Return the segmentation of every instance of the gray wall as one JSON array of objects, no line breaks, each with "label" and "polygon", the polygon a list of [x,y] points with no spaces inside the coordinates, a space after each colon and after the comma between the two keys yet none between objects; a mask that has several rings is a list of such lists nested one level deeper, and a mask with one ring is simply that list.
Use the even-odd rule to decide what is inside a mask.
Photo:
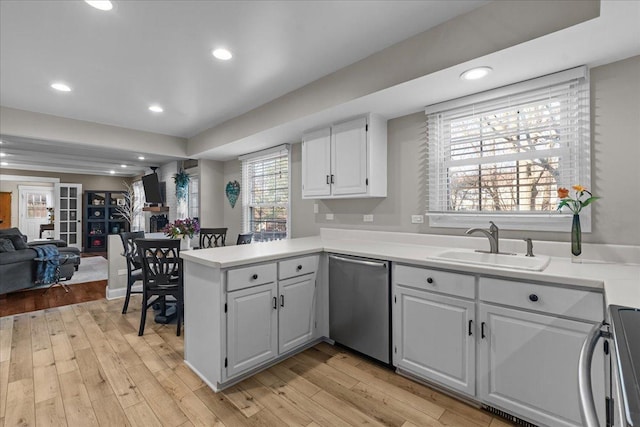
[{"label": "gray wall", "polygon": [[[640,169],[637,164],[640,158],[640,55],[632,58],[592,69],[591,73],[592,145],[592,182],[594,194],[604,197],[593,205],[593,233],[585,233],[584,241],[595,243],[626,244],[640,245],[640,223],[637,218],[640,207]],[[429,228],[426,217],[423,225],[411,224],[410,215],[423,213],[426,209],[426,191],[422,179],[426,167],[425,138],[425,117],[423,111],[388,121],[388,197],[383,199],[321,200],[301,200],[301,144],[294,144],[292,152],[292,237],[300,237],[318,234],[320,227],[348,228],[460,235],[464,233],[462,229]],[[566,233],[505,231],[501,234],[508,238],[518,238],[526,235],[538,240],[569,241],[569,222]],[[232,210],[225,198],[224,220],[233,241],[241,226],[241,202]],[[241,178],[240,161],[231,161],[224,164],[224,182]],[[365,224],[361,219],[363,214],[374,214],[374,222]],[[327,212],[335,213],[334,221],[324,220]],[[313,214],[313,203],[319,204],[319,214]]]}]

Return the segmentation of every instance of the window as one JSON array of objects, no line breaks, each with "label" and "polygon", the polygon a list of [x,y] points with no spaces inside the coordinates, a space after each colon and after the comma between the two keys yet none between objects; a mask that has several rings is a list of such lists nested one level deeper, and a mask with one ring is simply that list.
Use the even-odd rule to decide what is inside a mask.
[{"label": "window", "polygon": [[145,195],[141,179],[133,182],[132,186],[134,191],[134,204],[135,206],[133,219],[131,225],[131,231],[145,231],[145,217],[144,212],[141,210],[145,203]]},{"label": "window", "polygon": [[188,204],[188,217],[193,218],[199,218],[199,176],[192,176],[189,183]]},{"label": "window", "polygon": [[286,145],[241,157],[243,177],[242,201],[243,205],[243,232],[252,232],[254,241],[266,241],[283,239],[288,237],[289,230],[290,194],[289,168],[290,160],[288,145]]},{"label": "window", "polygon": [[[489,219],[497,219],[502,229],[566,230],[567,216],[557,212],[557,189],[580,183],[590,188],[589,92],[586,69],[582,67],[433,106],[427,108],[427,137],[429,162],[428,183],[429,190],[428,211],[431,226],[452,227],[465,227],[486,224]],[[587,223],[590,229],[590,218],[584,218]]]}]

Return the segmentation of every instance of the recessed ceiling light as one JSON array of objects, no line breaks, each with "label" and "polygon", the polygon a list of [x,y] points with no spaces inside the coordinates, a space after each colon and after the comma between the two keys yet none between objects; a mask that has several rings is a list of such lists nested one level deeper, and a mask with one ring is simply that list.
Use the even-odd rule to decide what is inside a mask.
[{"label": "recessed ceiling light", "polygon": [[149,110],[156,113],[161,113],[164,111],[162,107],[158,105],[151,105],[150,107],[149,105]]},{"label": "recessed ceiling light", "polygon": [[143,160],[146,158],[143,156],[138,156],[138,160]]},{"label": "recessed ceiling light", "polygon": [[109,173],[111,174],[115,174],[115,171],[114,170],[110,170]]},{"label": "recessed ceiling light", "polygon": [[113,4],[108,0],[85,0],[86,3],[95,8],[104,11],[108,11],[113,9]]},{"label": "recessed ceiling light", "polygon": [[125,164],[121,164],[121,168],[127,168],[127,165]]},{"label": "recessed ceiling light", "polygon": [[8,162],[0,162],[0,165],[3,166],[8,166]]},{"label": "recessed ceiling light", "polygon": [[218,49],[213,50],[212,55],[218,59],[223,60],[228,60],[232,58],[232,55],[230,51],[226,49],[222,48],[218,48]]},{"label": "recessed ceiling light", "polygon": [[6,153],[2,152],[0,152],[0,157],[5,157],[8,155]]},{"label": "recessed ceiling light", "polygon": [[460,75],[460,78],[464,80],[475,80],[480,79],[488,75],[492,71],[492,67],[482,66],[483,67],[478,67],[467,70]]},{"label": "recessed ceiling light", "polygon": [[63,83],[59,82],[57,82],[52,84],[51,83],[51,87],[56,90],[63,92],[70,92],[71,90],[71,88],[67,85]]}]

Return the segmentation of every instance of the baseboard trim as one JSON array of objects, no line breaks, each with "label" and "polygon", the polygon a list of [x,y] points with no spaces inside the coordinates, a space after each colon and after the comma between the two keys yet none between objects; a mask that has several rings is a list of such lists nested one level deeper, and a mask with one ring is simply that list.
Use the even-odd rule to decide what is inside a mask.
[{"label": "baseboard trim", "polygon": [[[120,298],[124,298],[126,295],[126,287],[114,289],[112,289],[107,286],[106,289],[106,299],[108,300],[112,300]],[[136,291],[141,292],[142,290],[142,286],[140,283],[139,285],[135,285],[132,287],[132,291]]]}]

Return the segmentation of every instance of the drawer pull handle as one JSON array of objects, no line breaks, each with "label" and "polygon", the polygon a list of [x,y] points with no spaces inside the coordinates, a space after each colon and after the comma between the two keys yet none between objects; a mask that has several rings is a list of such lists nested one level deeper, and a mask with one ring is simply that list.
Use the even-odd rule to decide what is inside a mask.
[{"label": "drawer pull handle", "polygon": [[529,296],[529,300],[533,302],[537,302],[539,299],[539,297],[535,294],[530,294]]},{"label": "drawer pull handle", "polygon": [[283,307],[284,307],[284,295],[280,295],[280,306]]},{"label": "drawer pull handle", "polygon": [[482,322],[481,325],[481,338],[484,339],[486,337],[485,332],[485,322]]},{"label": "drawer pull handle", "polygon": [[428,282],[426,283],[432,284],[433,282],[433,278],[429,277],[428,277],[426,281]]},{"label": "drawer pull handle", "polygon": [[302,265],[298,265],[296,269],[297,271],[301,271],[302,269]]},{"label": "drawer pull handle", "polygon": [[468,322],[468,335],[471,336],[472,334],[472,329],[473,321],[471,318]]},{"label": "drawer pull handle", "polygon": [[273,299],[273,309],[277,309],[277,297],[274,296]]},{"label": "drawer pull handle", "polygon": [[256,280],[258,279],[258,275],[257,274],[253,274],[252,276],[252,280]]}]

